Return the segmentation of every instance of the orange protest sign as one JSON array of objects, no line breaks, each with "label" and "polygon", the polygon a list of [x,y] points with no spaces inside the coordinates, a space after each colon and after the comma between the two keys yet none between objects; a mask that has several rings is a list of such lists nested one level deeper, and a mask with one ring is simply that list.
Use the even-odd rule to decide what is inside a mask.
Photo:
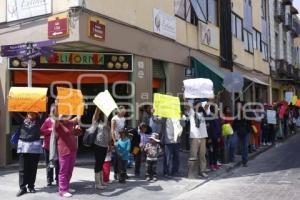
[{"label": "orange protest sign", "polygon": [[9,92],[8,99],[8,111],[11,112],[46,112],[47,96],[47,88],[22,87],[11,87]]},{"label": "orange protest sign", "polygon": [[300,107],[300,99],[298,99],[295,104],[297,107]]},{"label": "orange protest sign", "polygon": [[58,113],[61,115],[83,115],[84,109],[84,105],[83,96],[81,91],[76,89],[66,88],[59,87],[57,88],[58,94],[57,92],[58,108]]}]

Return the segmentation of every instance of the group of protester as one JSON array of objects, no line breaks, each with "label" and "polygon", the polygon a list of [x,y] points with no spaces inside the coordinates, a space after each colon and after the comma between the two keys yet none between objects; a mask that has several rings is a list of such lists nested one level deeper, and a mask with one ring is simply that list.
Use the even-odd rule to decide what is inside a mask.
[{"label": "group of protester", "polygon": [[[181,119],[164,118],[153,115],[154,111],[150,105],[144,106],[139,126],[135,128],[127,127],[125,107],[120,106],[115,116],[110,120],[96,107],[90,127],[84,133],[94,135],[93,149],[95,160],[94,172],[95,178],[95,189],[105,189],[109,182],[111,163],[113,168],[114,179],[124,184],[129,177],[126,171],[130,155],[134,157],[135,176],[141,177],[141,165],[145,163],[145,180],[157,181],[157,166],[159,154],[163,156],[163,173],[165,177],[175,176],[179,175],[180,158],[179,160],[180,140],[185,128],[190,139],[190,153],[189,160],[196,160],[199,164],[199,176],[207,178],[207,160],[211,171],[219,170],[220,162],[234,162],[237,151],[241,153],[243,166],[246,167],[248,162],[248,153],[254,151],[261,146],[274,144],[276,138],[287,136],[288,132],[295,133],[295,127],[299,116],[298,109],[282,103],[275,106],[265,105],[264,109],[253,107],[250,111],[246,111],[243,102],[237,102],[233,113],[231,107],[225,107],[221,113],[217,107],[204,105],[201,100],[195,100],[193,103],[183,109]],[[16,196],[20,196],[28,192],[35,193],[35,182],[40,153],[44,152],[47,172],[47,185],[51,187],[55,180],[58,187],[59,193],[62,197],[71,197],[75,190],[70,188],[70,182],[75,164],[77,151],[77,136],[83,135],[83,131],[79,124],[80,117],[60,116],[56,105],[52,105],[49,116],[43,123],[40,119],[38,113],[28,113],[19,129],[20,133],[17,150],[19,157],[19,184],[20,190]],[[266,110],[278,110],[278,125],[270,124],[267,119]],[[44,137],[42,145],[40,136]],[[279,134],[275,135],[278,129]]]}]

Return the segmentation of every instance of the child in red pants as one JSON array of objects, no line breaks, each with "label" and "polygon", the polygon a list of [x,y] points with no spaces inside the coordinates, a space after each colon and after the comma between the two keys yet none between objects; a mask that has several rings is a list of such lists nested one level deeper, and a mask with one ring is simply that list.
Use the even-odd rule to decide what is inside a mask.
[{"label": "child in red pants", "polygon": [[103,165],[103,180],[105,183],[109,183],[110,172],[111,164],[111,151],[109,151],[106,156],[105,161]]}]

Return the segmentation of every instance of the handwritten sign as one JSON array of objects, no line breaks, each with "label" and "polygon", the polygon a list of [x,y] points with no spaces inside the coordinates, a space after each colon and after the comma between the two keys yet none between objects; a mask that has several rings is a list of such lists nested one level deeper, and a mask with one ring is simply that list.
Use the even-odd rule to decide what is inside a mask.
[{"label": "handwritten sign", "polygon": [[179,97],[174,97],[172,96],[155,93],[154,96],[154,104],[153,106],[155,111],[154,115],[156,115],[162,117],[176,119],[180,119],[181,116],[180,103]]},{"label": "handwritten sign", "polygon": [[34,87],[30,88],[26,87],[11,87],[8,97],[8,111],[11,112],[46,112],[47,94],[47,88],[38,88]]},{"label": "handwritten sign", "polygon": [[293,96],[291,101],[292,105],[295,105],[298,99],[298,97],[297,96]]},{"label": "handwritten sign", "polygon": [[267,110],[267,123],[270,124],[277,124],[276,115],[276,111],[274,110]]},{"label": "handwritten sign", "polygon": [[210,79],[198,78],[196,79],[188,79],[183,81],[184,87],[184,97],[187,98],[191,99],[200,98],[214,98],[213,83]]},{"label": "handwritten sign", "polygon": [[75,89],[58,87],[57,89],[58,93],[57,95],[58,105],[58,113],[61,115],[83,115],[84,109],[84,105],[83,96],[80,90]]},{"label": "handwritten sign", "polygon": [[111,112],[117,108],[117,104],[116,103],[111,95],[108,90],[103,91],[105,92],[100,92],[93,101],[94,104],[108,117],[111,113]]},{"label": "handwritten sign", "polygon": [[285,102],[286,100],[289,104],[292,100],[293,96],[293,92],[285,92]]}]

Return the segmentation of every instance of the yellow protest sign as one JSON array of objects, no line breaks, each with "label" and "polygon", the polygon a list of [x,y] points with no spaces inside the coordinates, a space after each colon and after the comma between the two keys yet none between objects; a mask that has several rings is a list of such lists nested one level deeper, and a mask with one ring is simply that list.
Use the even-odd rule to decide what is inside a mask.
[{"label": "yellow protest sign", "polygon": [[292,105],[295,105],[298,99],[298,97],[297,96],[293,96],[291,101]]},{"label": "yellow protest sign", "polygon": [[166,95],[155,93],[154,96],[154,104],[153,106],[155,111],[154,115],[167,118],[179,119],[181,118],[180,101],[179,97],[177,97]]},{"label": "yellow protest sign", "polygon": [[8,99],[8,111],[11,112],[46,112],[47,96],[47,88],[26,87],[11,87],[9,92]]},{"label": "yellow protest sign", "polygon": [[100,92],[93,101],[94,104],[108,117],[111,113],[113,110],[117,108],[117,104],[116,103],[111,95],[108,90],[103,91],[105,92]]},{"label": "yellow protest sign", "polygon": [[81,91],[76,89],[66,88],[58,87],[57,90],[58,110],[59,115],[83,115],[84,109],[84,105],[83,96]]}]

